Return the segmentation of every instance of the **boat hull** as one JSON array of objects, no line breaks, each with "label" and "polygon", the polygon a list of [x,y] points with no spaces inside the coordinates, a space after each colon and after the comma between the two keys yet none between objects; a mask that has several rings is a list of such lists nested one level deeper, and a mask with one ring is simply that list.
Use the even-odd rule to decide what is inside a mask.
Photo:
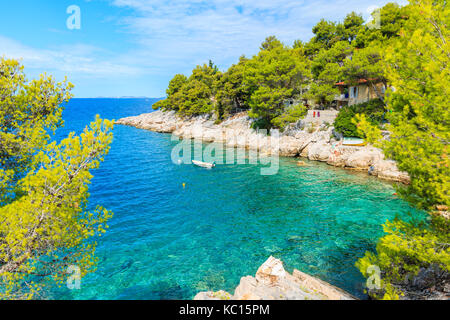
[{"label": "boat hull", "polygon": [[366,143],[363,139],[344,139],[343,143],[341,144],[344,146],[363,146],[367,145],[367,141]]},{"label": "boat hull", "polygon": [[199,161],[197,161],[193,160],[192,163],[197,166],[200,167],[204,168],[211,169],[215,167],[215,164],[207,163]]}]

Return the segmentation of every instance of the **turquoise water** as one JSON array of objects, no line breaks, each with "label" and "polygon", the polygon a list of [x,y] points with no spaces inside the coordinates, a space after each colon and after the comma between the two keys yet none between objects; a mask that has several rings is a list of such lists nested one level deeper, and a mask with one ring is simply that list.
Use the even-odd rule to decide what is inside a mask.
[{"label": "turquoise water", "polygon": [[[223,289],[233,291],[242,276],[254,275],[260,265],[271,255],[283,260],[289,272],[295,268],[319,277],[363,299],[363,280],[354,263],[367,250],[372,250],[382,233],[381,224],[397,215],[404,217],[409,213],[420,214],[393,195],[394,190],[391,184],[360,174],[330,167],[324,164],[311,162],[309,167],[297,167],[295,159],[281,158],[279,174],[272,176],[261,176],[259,165],[221,165],[211,171],[188,165],[174,165],[171,160],[171,151],[175,145],[170,136],[118,125],[114,130],[115,137],[110,154],[95,175],[91,189],[90,206],[100,204],[114,211],[115,215],[110,222],[110,230],[100,239],[97,254],[99,260],[98,271],[83,279],[81,291],[62,290],[54,293],[53,298],[64,299],[191,299],[198,291]],[[152,100],[80,99],[71,101],[65,113],[66,127],[58,133],[63,136],[72,130],[78,131],[98,114],[109,119],[149,112]]]}]

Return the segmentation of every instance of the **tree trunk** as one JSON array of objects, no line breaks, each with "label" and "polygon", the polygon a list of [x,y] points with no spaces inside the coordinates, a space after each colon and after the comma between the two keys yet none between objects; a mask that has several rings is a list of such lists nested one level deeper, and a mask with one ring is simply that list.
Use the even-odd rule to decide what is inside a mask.
[{"label": "tree trunk", "polygon": [[[376,85],[372,82],[370,82],[371,85],[374,91],[378,98],[382,101],[384,105],[386,105],[385,102],[384,96],[380,93]],[[386,86],[384,83],[384,82],[382,83]]]}]

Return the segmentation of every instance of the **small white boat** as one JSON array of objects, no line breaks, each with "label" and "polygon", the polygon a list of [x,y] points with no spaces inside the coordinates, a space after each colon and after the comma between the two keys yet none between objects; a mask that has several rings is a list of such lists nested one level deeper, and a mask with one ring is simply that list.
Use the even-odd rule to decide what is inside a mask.
[{"label": "small white boat", "polygon": [[192,163],[197,166],[204,168],[206,168],[210,169],[215,167],[217,165],[214,163],[209,163],[193,160],[192,159]]},{"label": "small white boat", "polygon": [[344,138],[343,145],[346,146],[364,146],[368,143],[363,140],[365,139],[354,138]]}]

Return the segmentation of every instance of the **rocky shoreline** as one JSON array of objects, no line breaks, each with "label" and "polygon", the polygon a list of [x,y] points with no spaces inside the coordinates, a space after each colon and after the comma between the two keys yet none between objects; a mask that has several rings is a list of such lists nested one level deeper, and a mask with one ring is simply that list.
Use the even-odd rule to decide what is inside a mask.
[{"label": "rocky shoreline", "polygon": [[204,116],[189,118],[181,118],[173,112],[154,111],[156,112],[120,119],[115,124],[130,126],[161,133],[171,133],[184,139],[200,139],[205,142],[219,142],[228,147],[246,148],[258,151],[265,154],[275,154],[288,157],[303,157],[315,161],[325,162],[330,165],[347,169],[367,172],[371,175],[386,180],[408,184],[410,180],[408,174],[399,170],[394,161],[385,159],[381,150],[371,146],[358,147],[350,146],[343,146],[335,137],[332,126],[325,123],[319,125],[312,122],[307,123],[300,121],[284,132],[278,135],[273,132],[268,136],[251,128],[252,121],[246,113],[240,113],[217,125],[213,117]]},{"label": "rocky shoreline", "polygon": [[295,269],[292,274],[286,272],[281,261],[271,256],[259,269],[255,277],[249,276],[242,278],[233,295],[225,291],[211,292],[200,292],[193,300],[357,300],[352,295],[319,279],[306,274]]}]

